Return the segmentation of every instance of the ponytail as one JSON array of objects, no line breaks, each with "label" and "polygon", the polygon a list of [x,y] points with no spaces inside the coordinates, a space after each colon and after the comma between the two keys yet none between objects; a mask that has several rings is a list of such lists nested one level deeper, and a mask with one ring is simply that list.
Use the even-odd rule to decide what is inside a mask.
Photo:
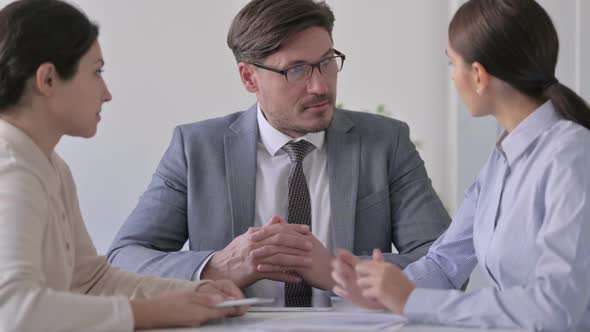
[{"label": "ponytail", "polygon": [[566,119],[570,120],[587,128],[590,129],[590,108],[586,101],[568,87],[556,81],[544,90],[543,95],[546,98],[550,99],[558,112]]}]

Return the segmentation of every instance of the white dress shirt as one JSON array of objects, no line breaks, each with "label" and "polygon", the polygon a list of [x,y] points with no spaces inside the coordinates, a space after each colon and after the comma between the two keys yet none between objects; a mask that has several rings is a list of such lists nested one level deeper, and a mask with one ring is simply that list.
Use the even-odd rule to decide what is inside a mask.
[{"label": "white dress shirt", "polygon": [[54,152],[50,160],[25,133],[0,118],[0,331],[132,331],[134,321],[128,297],[142,298],[155,295],[165,290],[198,287],[194,282],[144,277],[117,269],[109,265],[103,256],[98,256],[83,222],[79,207],[73,178],[65,162]]},{"label": "white dress shirt", "polygon": [[[306,140],[316,147],[303,159],[303,169],[308,187],[311,203],[312,233],[328,250],[332,251],[332,232],[330,220],[329,180],[327,170],[327,154],[325,142],[325,131],[307,134],[295,140],[279,131],[269,124],[258,105],[257,117],[259,132],[259,137],[257,147],[257,161],[255,215],[254,226],[259,227],[264,225],[275,215],[287,220],[288,204],[288,180],[291,163],[289,157],[282,147],[290,141]],[[261,280],[243,290],[247,297],[268,297],[276,299],[275,305],[284,305],[284,283],[270,280]],[[212,254],[199,268],[196,274],[199,278],[204,267],[214,254]],[[313,289],[314,296],[326,296],[325,292],[317,289]]]},{"label": "white dress shirt", "polygon": [[[257,146],[256,201],[254,226],[264,226],[274,215],[279,216],[286,220],[288,211],[288,181],[291,164],[288,154],[282,150],[283,146],[291,141],[305,140],[314,145],[314,149],[303,159],[303,169],[308,187],[311,203],[311,228],[313,234],[328,250],[332,250],[331,237],[329,187],[329,183],[327,171],[327,154],[325,142],[325,131],[307,134],[295,140],[279,131],[269,124],[262,113],[259,104],[257,115],[259,131],[259,140]],[[270,280],[260,280],[244,291],[248,296],[267,297],[275,298],[278,305],[284,305],[284,283]],[[313,288],[314,298],[322,291]]]},{"label": "white dress shirt", "polygon": [[[404,310],[407,317],[414,321],[465,326],[509,328],[550,331],[589,331],[590,325],[590,130],[562,118],[549,101],[527,117],[509,134],[504,133],[475,182],[466,192],[464,201],[448,230],[433,244],[425,257],[407,267],[404,271],[419,287],[413,291]],[[469,292],[456,290],[466,281],[478,261],[491,286]]]}]

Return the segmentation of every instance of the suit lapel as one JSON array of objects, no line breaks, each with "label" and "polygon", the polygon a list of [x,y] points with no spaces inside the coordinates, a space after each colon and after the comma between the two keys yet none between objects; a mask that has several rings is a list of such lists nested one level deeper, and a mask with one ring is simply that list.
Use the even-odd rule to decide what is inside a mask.
[{"label": "suit lapel", "polygon": [[256,119],[256,104],[247,111],[241,114],[238,119],[231,124],[224,136],[224,145],[225,161],[227,184],[229,194],[232,223],[232,233],[234,238],[246,232],[248,228],[254,225],[255,210],[256,174],[256,164],[258,133],[258,127]]},{"label": "suit lapel", "polygon": [[355,126],[350,119],[342,112],[336,111],[331,125],[327,130],[328,164],[328,170],[330,190],[331,219],[333,242],[333,249],[342,248],[350,250],[354,250],[354,235],[357,194],[360,163],[360,139],[358,135],[351,130]]}]

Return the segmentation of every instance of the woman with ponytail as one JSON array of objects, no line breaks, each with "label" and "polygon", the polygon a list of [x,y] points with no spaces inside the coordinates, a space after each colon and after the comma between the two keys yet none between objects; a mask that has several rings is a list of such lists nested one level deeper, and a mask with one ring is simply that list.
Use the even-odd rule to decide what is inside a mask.
[{"label": "woman with ponytail", "polygon": [[[451,325],[557,331],[590,330],[590,109],[584,100],[558,81],[554,74],[558,56],[558,36],[550,18],[538,3],[532,0],[470,0],[461,6],[450,23],[447,52],[452,68],[452,78],[459,94],[474,117],[493,115],[505,129],[475,182],[466,191],[464,200],[448,230],[432,245],[427,255],[403,270],[383,261],[377,249],[372,260],[362,261],[345,251],[339,253],[334,263],[335,292],[357,304],[371,308],[385,308],[416,322]],[[491,286],[468,292],[461,289],[478,262]]]}]

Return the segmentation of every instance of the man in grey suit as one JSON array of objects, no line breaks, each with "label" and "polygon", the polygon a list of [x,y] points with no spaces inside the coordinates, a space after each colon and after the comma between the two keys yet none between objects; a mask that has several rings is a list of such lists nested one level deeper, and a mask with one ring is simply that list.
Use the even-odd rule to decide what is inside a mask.
[{"label": "man in grey suit", "polygon": [[[449,217],[432,187],[422,161],[409,138],[409,127],[402,122],[375,115],[335,109],[337,77],[344,64],[345,56],[333,47],[332,32],[334,17],[328,5],[310,0],[253,0],[244,7],[233,20],[228,36],[228,44],[237,59],[240,77],[246,90],[257,95],[258,103],[247,110],[223,117],[176,127],[171,143],[139,203],[119,232],[108,253],[109,260],[115,265],[138,273],[184,279],[231,279],[249,295],[274,297],[288,305],[309,305],[310,289],[329,290],[335,285],[330,275],[334,249],[345,248],[359,255],[369,255],[375,246],[386,253],[386,259],[402,267],[425,255],[431,243],[449,226]],[[191,251],[180,251],[188,238]],[[400,254],[391,254],[392,242]]]}]

